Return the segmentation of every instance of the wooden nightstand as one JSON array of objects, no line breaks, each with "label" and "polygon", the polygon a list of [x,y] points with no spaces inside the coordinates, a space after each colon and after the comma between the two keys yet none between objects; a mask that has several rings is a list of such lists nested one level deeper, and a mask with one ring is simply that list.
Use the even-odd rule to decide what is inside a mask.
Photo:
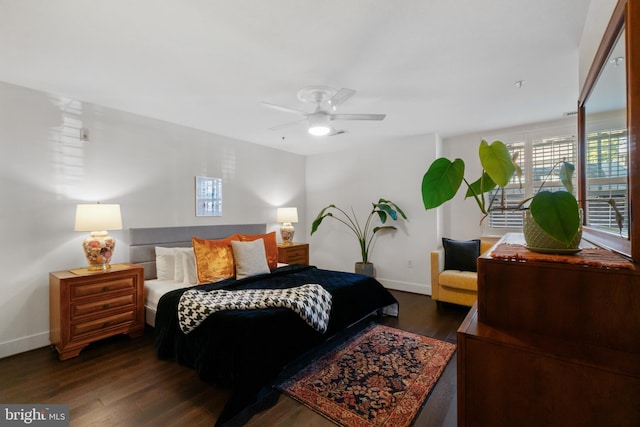
[{"label": "wooden nightstand", "polygon": [[82,349],[92,342],[119,334],[126,334],[132,337],[142,336],[144,332],[144,267],[134,264],[115,264],[110,270],[103,272],[90,272],[84,269],[51,272],[49,276],[50,288],[50,342],[57,350],[61,360],[78,356]]},{"label": "wooden nightstand", "polygon": [[287,245],[283,244],[278,244],[278,262],[282,263],[291,264],[309,264],[309,243],[292,243]]}]

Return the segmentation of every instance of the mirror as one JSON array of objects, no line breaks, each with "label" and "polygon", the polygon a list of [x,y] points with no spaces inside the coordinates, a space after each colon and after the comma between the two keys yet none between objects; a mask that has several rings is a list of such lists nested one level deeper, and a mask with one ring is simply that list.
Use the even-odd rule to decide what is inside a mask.
[{"label": "mirror", "polygon": [[640,257],[640,223],[633,224],[633,201],[639,202],[638,189],[640,182],[636,158],[640,155],[635,145],[638,115],[634,113],[633,105],[638,106],[638,83],[634,77],[639,59],[629,54],[639,47],[638,36],[640,28],[631,28],[628,23],[637,21],[640,0],[619,0],[585,82],[579,103],[579,198],[584,214],[584,238],[600,246],[608,248],[639,261]]},{"label": "mirror", "polygon": [[620,34],[602,69],[601,73],[584,105],[585,147],[584,153],[586,157],[585,170],[585,193],[584,216],[586,225],[598,230],[628,239],[629,235],[628,184],[628,146],[626,112],[626,93],[625,42],[623,29]]}]

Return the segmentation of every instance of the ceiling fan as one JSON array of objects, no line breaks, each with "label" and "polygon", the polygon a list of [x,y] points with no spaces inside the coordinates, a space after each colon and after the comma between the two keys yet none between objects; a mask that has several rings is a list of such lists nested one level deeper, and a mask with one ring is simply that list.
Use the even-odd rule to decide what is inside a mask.
[{"label": "ceiling fan", "polygon": [[335,114],[336,107],[352,97],[356,92],[355,90],[344,88],[337,90],[333,88],[324,86],[308,86],[297,91],[297,97],[300,101],[316,104],[315,110],[311,113],[264,102],[260,103],[265,107],[280,111],[305,116],[302,119],[280,125],[270,128],[270,130],[278,130],[307,121],[308,123],[308,132],[313,136],[338,135],[346,131],[338,131],[329,123],[334,120],[370,120],[379,121],[385,119],[385,114]]}]

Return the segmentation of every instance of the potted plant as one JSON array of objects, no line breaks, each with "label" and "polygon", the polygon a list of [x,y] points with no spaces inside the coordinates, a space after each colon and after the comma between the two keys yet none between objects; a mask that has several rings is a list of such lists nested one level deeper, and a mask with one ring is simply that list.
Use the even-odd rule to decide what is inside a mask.
[{"label": "potted plant", "polygon": [[312,223],[311,236],[315,233],[325,217],[333,218],[347,226],[355,235],[358,241],[360,247],[362,262],[356,262],[355,269],[356,273],[365,274],[372,277],[374,276],[374,270],[373,265],[369,260],[369,251],[375,234],[383,230],[396,230],[397,228],[391,225],[373,226],[372,221],[375,215],[383,225],[388,219],[397,220],[399,215],[404,219],[408,219],[401,208],[391,201],[382,198],[376,203],[372,203],[372,208],[363,227],[359,224],[352,207],[351,215],[336,206],[332,204],[322,209]]},{"label": "potted plant", "polygon": [[[499,187],[504,188],[515,173],[520,177],[522,172],[504,144],[498,140],[490,144],[482,139],[479,149],[479,157],[482,168],[481,177],[471,183],[464,177],[465,167],[464,161],[460,159],[451,160],[444,158],[435,159],[425,174],[422,183],[422,196],[425,209],[436,208],[454,197],[463,181],[467,188],[466,197],[473,197],[483,214],[481,222],[486,218],[494,200],[488,200],[484,195]],[[572,190],[571,177],[575,168],[570,163],[562,161],[559,176],[567,191],[552,192],[539,190],[533,197],[522,202],[521,206],[530,201],[528,212],[525,212],[525,238],[528,248],[539,251],[568,252],[577,251],[581,236],[581,222],[580,211],[577,201],[570,191]],[[538,226],[542,234],[551,240],[542,247],[540,242],[530,243],[527,239],[529,228]]]}]

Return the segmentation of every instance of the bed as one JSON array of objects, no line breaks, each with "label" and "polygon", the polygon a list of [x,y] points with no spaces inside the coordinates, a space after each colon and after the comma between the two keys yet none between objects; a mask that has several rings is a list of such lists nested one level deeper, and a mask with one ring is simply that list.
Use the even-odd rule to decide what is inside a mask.
[{"label": "bed", "polygon": [[155,320],[157,304],[161,296],[170,291],[183,288],[187,286],[174,280],[163,280],[158,278],[158,267],[156,261],[156,247],[171,248],[177,248],[192,247],[192,237],[196,236],[208,239],[219,239],[235,234],[262,234],[266,232],[266,224],[245,224],[240,225],[191,226],[179,227],[143,228],[133,228],[129,230],[129,255],[130,261],[144,267],[144,276],[145,322],[151,326],[155,326]]},{"label": "bed", "polygon": [[[372,314],[384,311],[388,314],[397,315],[397,300],[375,279],[357,274],[325,270],[305,265],[287,265],[271,269],[268,273],[253,275],[239,280],[232,278],[209,284],[187,287],[177,284],[163,283],[156,279],[151,248],[159,246],[172,247],[183,246],[188,243],[187,236],[202,236],[209,239],[219,239],[236,233],[257,234],[265,233],[266,225],[244,225],[159,229],[131,229],[130,244],[131,261],[145,265],[145,295],[153,296],[146,304],[147,322],[155,326],[157,352],[160,358],[173,358],[181,364],[194,368],[201,379],[228,387],[233,393],[218,422],[229,420],[246,406],[255,402],[261,390],[270,384],[285,366],[341,331]],[[287,308],[264,308],[248,310],[231,310],[215,312],[204,319],[201,324],[188,333],[184,333],[179,322],[178,308],[182,297],[191,290],[206,293],[217,290],[286,289],[309,284],[318,284],[331,295],[331,307],[325,333],[315,329],[297,313]]]}]

